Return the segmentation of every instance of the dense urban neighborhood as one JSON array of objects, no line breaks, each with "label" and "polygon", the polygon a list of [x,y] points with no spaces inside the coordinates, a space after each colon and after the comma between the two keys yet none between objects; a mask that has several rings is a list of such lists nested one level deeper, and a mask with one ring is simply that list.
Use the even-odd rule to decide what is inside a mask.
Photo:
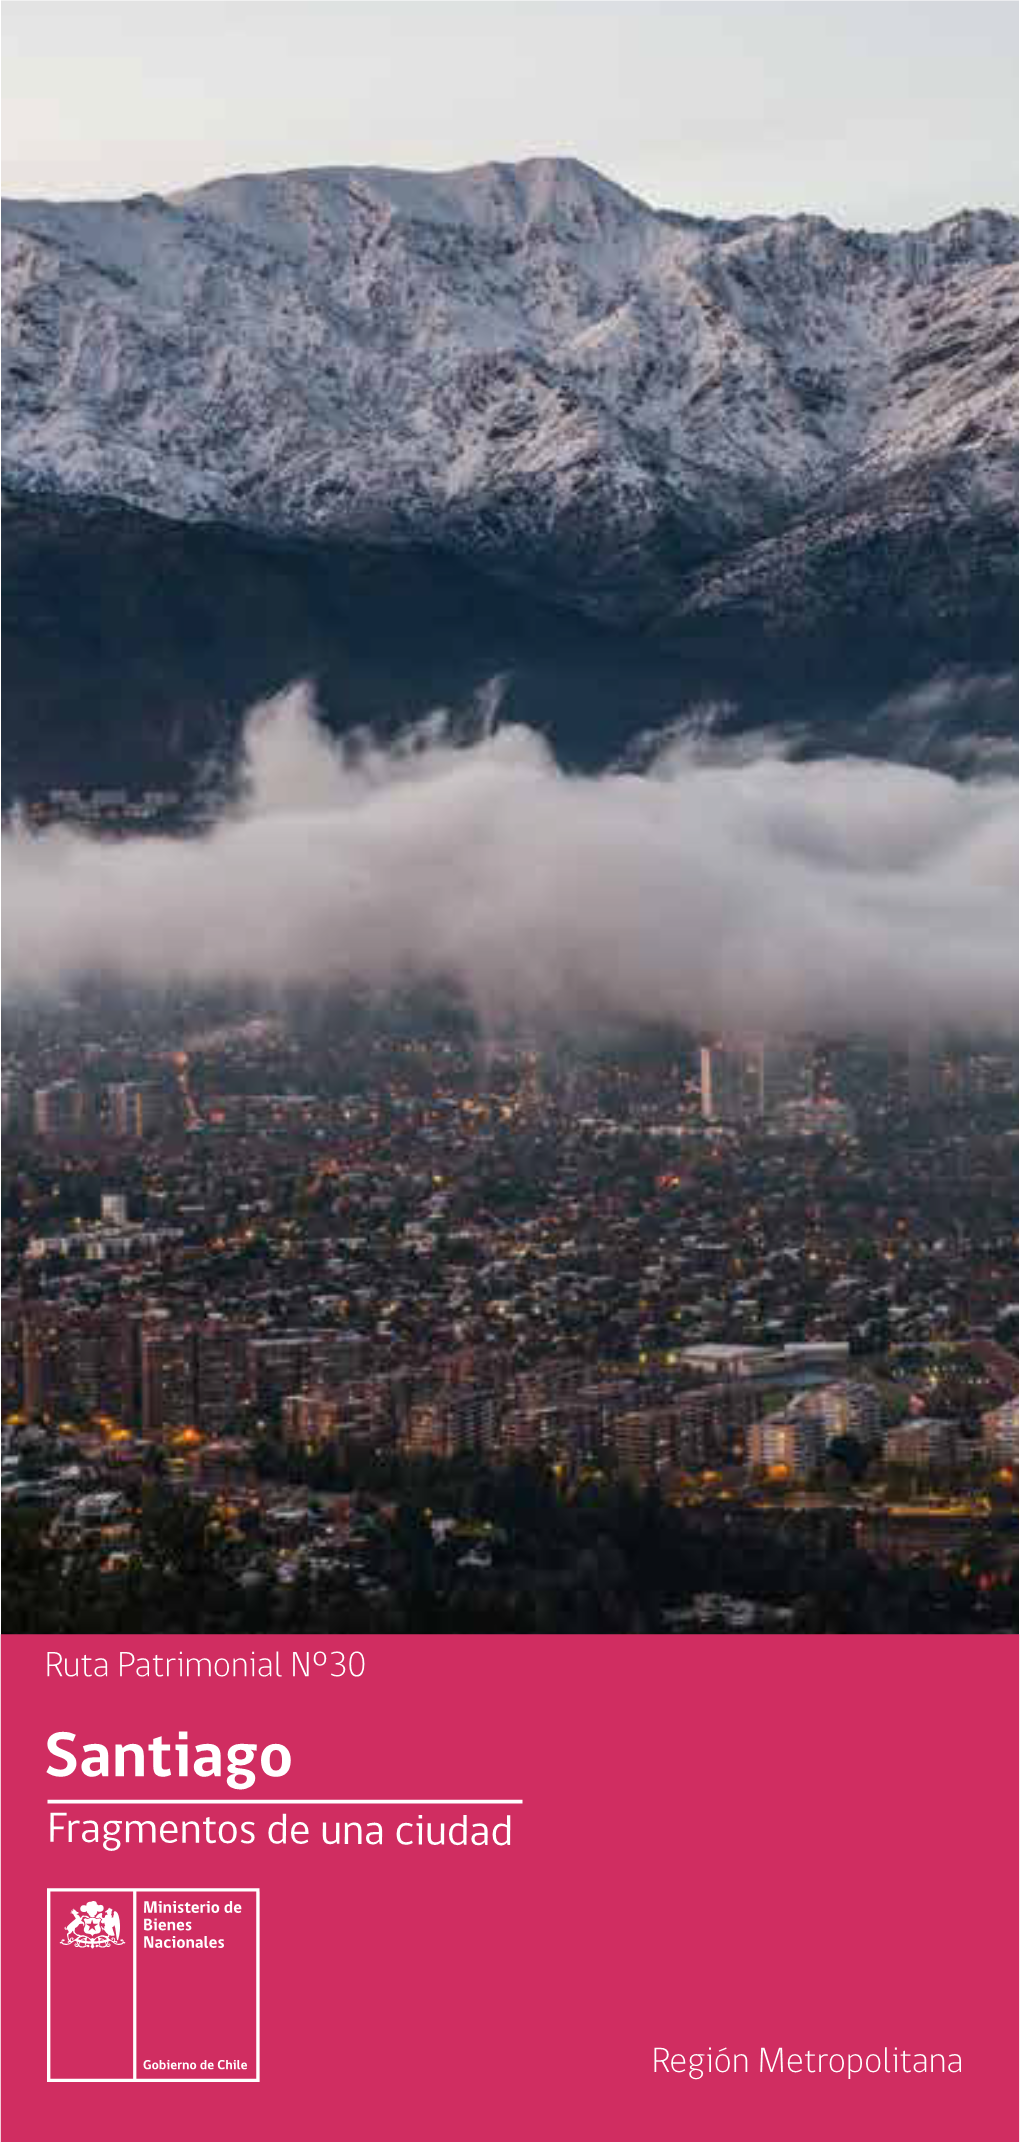
[{"label": "dense urban neighborhood", "polygon": [[11,1018],[4,1096],[9,1151],[4,1226],[4,1483],[8,1608],[14,1626],[760,1630],[1003,1627],[1016,1609],[1017,1386],[1011,1185],[1016,1068],[1011,1056],[791,1040],[663,1038],[580,1048],[515,1038],[481,1046],[448,1014],[292,1004],[276,1012],[179,1004],[130,1011],[99,997]]}]

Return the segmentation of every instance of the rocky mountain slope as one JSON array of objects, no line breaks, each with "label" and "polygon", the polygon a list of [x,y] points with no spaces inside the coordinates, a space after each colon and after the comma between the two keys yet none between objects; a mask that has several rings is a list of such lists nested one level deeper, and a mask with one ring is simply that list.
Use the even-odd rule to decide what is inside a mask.
[{"label": "rocky mountain slope", "polygon": [[579,163],[543,159],[437,176],[333,169],[221,180],[181,195],[77,204],[14,202],[4,207],[6,484],[19,500],[38,572],[40,531],[65,512],[64,549],[96,506],[220,531],[224,541],[351,550],[383,546],[441,555],[632,637],[654,669],[677,648],[677,688],[725,689],[742,634],[762,649],[751,695],[784,698],[791,637],[810,649],[807,672],[869,629],[881,651],[878,684],[908,681],[920,663],[1000,666],[1010,629],[1015,487],[1016,223],[992,210],[961,214],[917,233],[846,232],[815,216],[723,223],[655,210]]}]

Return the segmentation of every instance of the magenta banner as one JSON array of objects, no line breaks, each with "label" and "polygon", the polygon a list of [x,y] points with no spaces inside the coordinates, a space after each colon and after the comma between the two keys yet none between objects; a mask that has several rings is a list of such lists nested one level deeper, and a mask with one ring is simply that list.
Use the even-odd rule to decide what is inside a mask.
[{"label": "magenta banner", "polygon": [[[1013,1878],[1011,1644],[870,1642],[824,1643],[634,1645],[627,1640],[369,1639],[357,1678],[333,1644],[25,1638],[5,1643],[8,1698],[18,1719],[19,1761],[8,1787],[7,1913],[23,1929],[6,2009],[20,2055],[7,2084],[18,2125],[55,2136],[62,2118],[46,2079],[89,2081],[88,2120],[109,2125],[124,2082],[259,2082],[243,2116],[250,2133],[270,2135],[326,2095],[342,2097],[346,2118],[370,2132],[395,2133],[422,2102],[441,2099],[456,2134],[485,2106],[485,2132],[508,2142],[528,2124],[537,2092],[550,2132],[670,2134],[695,2115],[704,2133],[735,2139],[752,2122],[788,2135],[890,2133],[919,2118],[935,2141],[993,2127],[1007,2087],[1015,1966],[1002,1900]],[[154,2092],[143,2116],[150,2133],[171,2136],[182,2117],[175,2098]],[[204,2135],[220,2117],[200,2092],[185,2119]]]}]

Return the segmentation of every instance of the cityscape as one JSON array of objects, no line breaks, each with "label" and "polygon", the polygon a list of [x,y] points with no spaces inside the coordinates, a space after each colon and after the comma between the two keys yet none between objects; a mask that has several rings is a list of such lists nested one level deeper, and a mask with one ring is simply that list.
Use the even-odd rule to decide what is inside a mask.
[{"label": "cityscape", "polygon": [[452,1003],[323,1001],[131,1000],[86,992],[10,1013],[4,1075],[4,1522],[7,1626],[26,1629],[635,1631],[757,1633],[999,1630],[1016,1618],[1017,1388],[1012,1178],[1018,1070],[1013,1052],[780,1036],[663,1034],[580,1043],[508,1034],[484,1044]]},{"label": "cityscape", "polygon": [[[1016,961],[1016,226],[1010,166],[977,181],[965,132],[935,119],[905,152],[900,117],[918,88],[912,47],[884,167],[875,160],[876,26],[846,34],[847,110],[868,120],[838,184],[817,101],[842,82],[828,34],[807,74],[775,63],[781,8],[758,56],[703,7],[586,18],[585,59],[537,60],[518,119],[506,83],[566,9],[506,15],[504,59],[468,64],[471,9],[434,10],[450,59],[425,98],[396,26],[380,30],[386,92],[308,117],[320,79],[357,84],[372,10],[304,10],[353,60],[317,70],[267,8],[269,129],[253,114],[248,30],[192,143],[117,135],[164,71],[141,59],[126,94],[115,86],[132,37],[74,55],[105,122],[83,130],[43,51],[4,219],[8,747],[4,769],[3,1533],[7,1627],[26,1632],[996,1633],[1017,1616]],[[986,28],[956,55],[950,106],[987,103]],[[761,82],[783,78],[788,128],[761,124]],[[606,111],[591,107],[587,70],[604,35]],[[201,35],[196,81],[221,48]]]}]

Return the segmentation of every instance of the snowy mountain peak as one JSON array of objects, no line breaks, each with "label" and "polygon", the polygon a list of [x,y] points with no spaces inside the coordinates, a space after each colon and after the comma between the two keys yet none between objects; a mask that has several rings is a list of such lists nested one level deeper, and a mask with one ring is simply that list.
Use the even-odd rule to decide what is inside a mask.
[{"label": "snowy mountain peak", "polygon": [[445,172],[421,173],[385,167],[347,167],[286,171],[277,174],[217,180],[171,197],[175,206],[233,219],[241,202],[254,222],[262,205],[272,214],[289,202],[298,212],[311,195],[331,204],[336,212],[367,207],[411,223],[461,226],[494,236],[542,225],[559,228],[593,226],[606,214],[656,213],[635,198],[576,159],[537,157],[516,163],[492,162]]},{"label": "snowy mountain peak", "polygon": [[699,574],[690,599],[711,606],[734,570],[754,578],[771,546],[815,541],[819,526],[955,524],[1012,508],[1016,223],[992,210],[960,213],[919,232],[845,232],[821,216],[710,220],[652,208],[574,159],[538,157],[444,174],[346,168],[224,178],[173,196],[90,203],[11,202],[5,210],[5,383],[8,484],[28,492],[119,500],[179,520],[210,519],[284,535],[428,541],[519,571],[538,565],[587,602],[601,600],[665,552],[673,575]]}]

